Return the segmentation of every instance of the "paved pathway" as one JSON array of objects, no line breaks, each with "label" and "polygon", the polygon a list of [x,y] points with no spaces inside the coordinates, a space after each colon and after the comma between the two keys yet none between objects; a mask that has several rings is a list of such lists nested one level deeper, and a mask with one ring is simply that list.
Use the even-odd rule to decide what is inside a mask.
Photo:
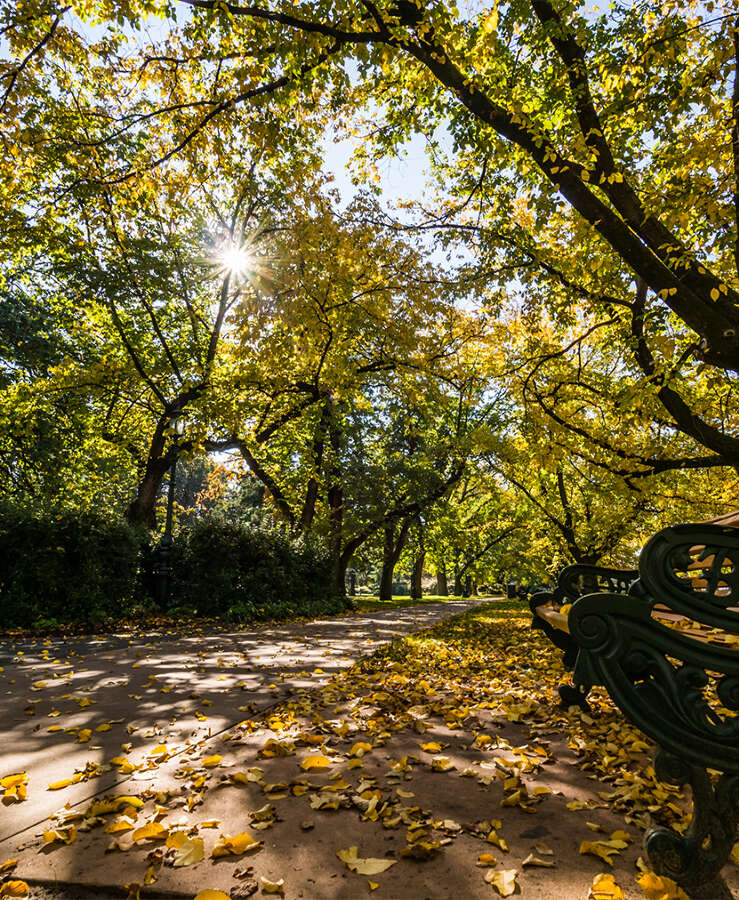
[{"label": "paved pathway", "polygon": [[[109,761],[124,756],[136,762],[161,743],[171,750],[219,733],[301,689],[321,686],[334,674],[393,638],[412,633],[485,602],[475,598],[294,624],[258,627],[249,631],[191,632],[159,631],[131,636],[0,641],[0,777],[22,771],[28,773],[27,800],[0,804],[0,861],[11,854],[16,846],[40,830],[40,823],[64,804],[75,805],[120,783],[140,790],[148,786],[139,782],[155,781],[157,772],[138,772],[126,779]],[[48,785],[72,778],[77,772],[86,780],[49,792]]]}]

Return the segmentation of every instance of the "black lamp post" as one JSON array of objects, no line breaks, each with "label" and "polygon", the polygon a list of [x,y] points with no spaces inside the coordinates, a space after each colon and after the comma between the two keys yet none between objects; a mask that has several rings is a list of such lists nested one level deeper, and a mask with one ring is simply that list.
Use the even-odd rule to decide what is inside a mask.
[{"label": "black lamp post", "polygon": [[170,420],[169,427],[173,435],[174,458],[170,468],[165,528],[160,545],[159,576],[159,598],[161,607],[166,608],[169,596],[169,579],[171,567],[170,563],[172,540],[172,522],[176,475],[177,457],[177,441],[184,434],[185,426],[184,418],[177,412]]}]

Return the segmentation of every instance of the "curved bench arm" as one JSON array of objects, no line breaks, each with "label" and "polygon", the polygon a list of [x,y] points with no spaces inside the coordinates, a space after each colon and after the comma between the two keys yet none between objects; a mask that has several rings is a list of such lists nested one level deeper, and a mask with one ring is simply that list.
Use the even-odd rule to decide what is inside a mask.
[{"label": "curved bench arm", "polygon": [[[718,875],[730,854],[739,820],[739,529],[710,524],[678,525],[657,533],[646,545],[639,560],[640,579],[627,596],[613,592],[591,593],[574,601],[568,617],[569,631],[578,648],[574,677],[578,690],[587,692],[592,685],[602,684],[626,717],[659,745],[656,762],[661,777],[675,784],[690,784],[693,790],[693,820],[686,836],[658,827],[647,834],[647,851],[655,871],[673,878],[689,891]],[[671,627],[665,607],[674,625],[679,615],[693,621],[690,630]],[[711,783],[706,768],[722,773],[716,785]],[[711,633],[695,626],[696,622],[720,632]]]}]

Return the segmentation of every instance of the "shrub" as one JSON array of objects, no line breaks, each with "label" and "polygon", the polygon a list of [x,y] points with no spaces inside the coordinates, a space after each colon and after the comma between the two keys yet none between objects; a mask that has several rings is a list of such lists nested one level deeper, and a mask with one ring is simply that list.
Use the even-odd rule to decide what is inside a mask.
[{"label": "shrub", "polygon": [[95,514],[65,511],[40,513],[6,504],[0,507],[0,621],[3,626],[79,622],[99,622],[110,616],[120,616],[133,601],[136,585],[141,534],[123,523],[106,521]]},{"label": "shrub", "polygon": [[308,541],[292,541],[283,532],[233,523],[217,519],[199,520],[176,536],[172,553],[172,603],[193,609],[204,616],[223,616],[239,622],[334,612],[344,607],[344,603],[332,595],[330,563],[326,555]]}]

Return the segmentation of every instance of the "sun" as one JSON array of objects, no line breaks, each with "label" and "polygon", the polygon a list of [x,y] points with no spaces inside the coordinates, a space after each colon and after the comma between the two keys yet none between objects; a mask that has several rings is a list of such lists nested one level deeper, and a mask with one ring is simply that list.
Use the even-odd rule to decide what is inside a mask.
[{"label": "sun", "polygon": [[235,243],[229,242],[221,247],[216,255],[217,260],[224,270],[235,277],[241,277],[246,275],[255,268],[255,260],[253,255],[247,247],[239,245]]}]

